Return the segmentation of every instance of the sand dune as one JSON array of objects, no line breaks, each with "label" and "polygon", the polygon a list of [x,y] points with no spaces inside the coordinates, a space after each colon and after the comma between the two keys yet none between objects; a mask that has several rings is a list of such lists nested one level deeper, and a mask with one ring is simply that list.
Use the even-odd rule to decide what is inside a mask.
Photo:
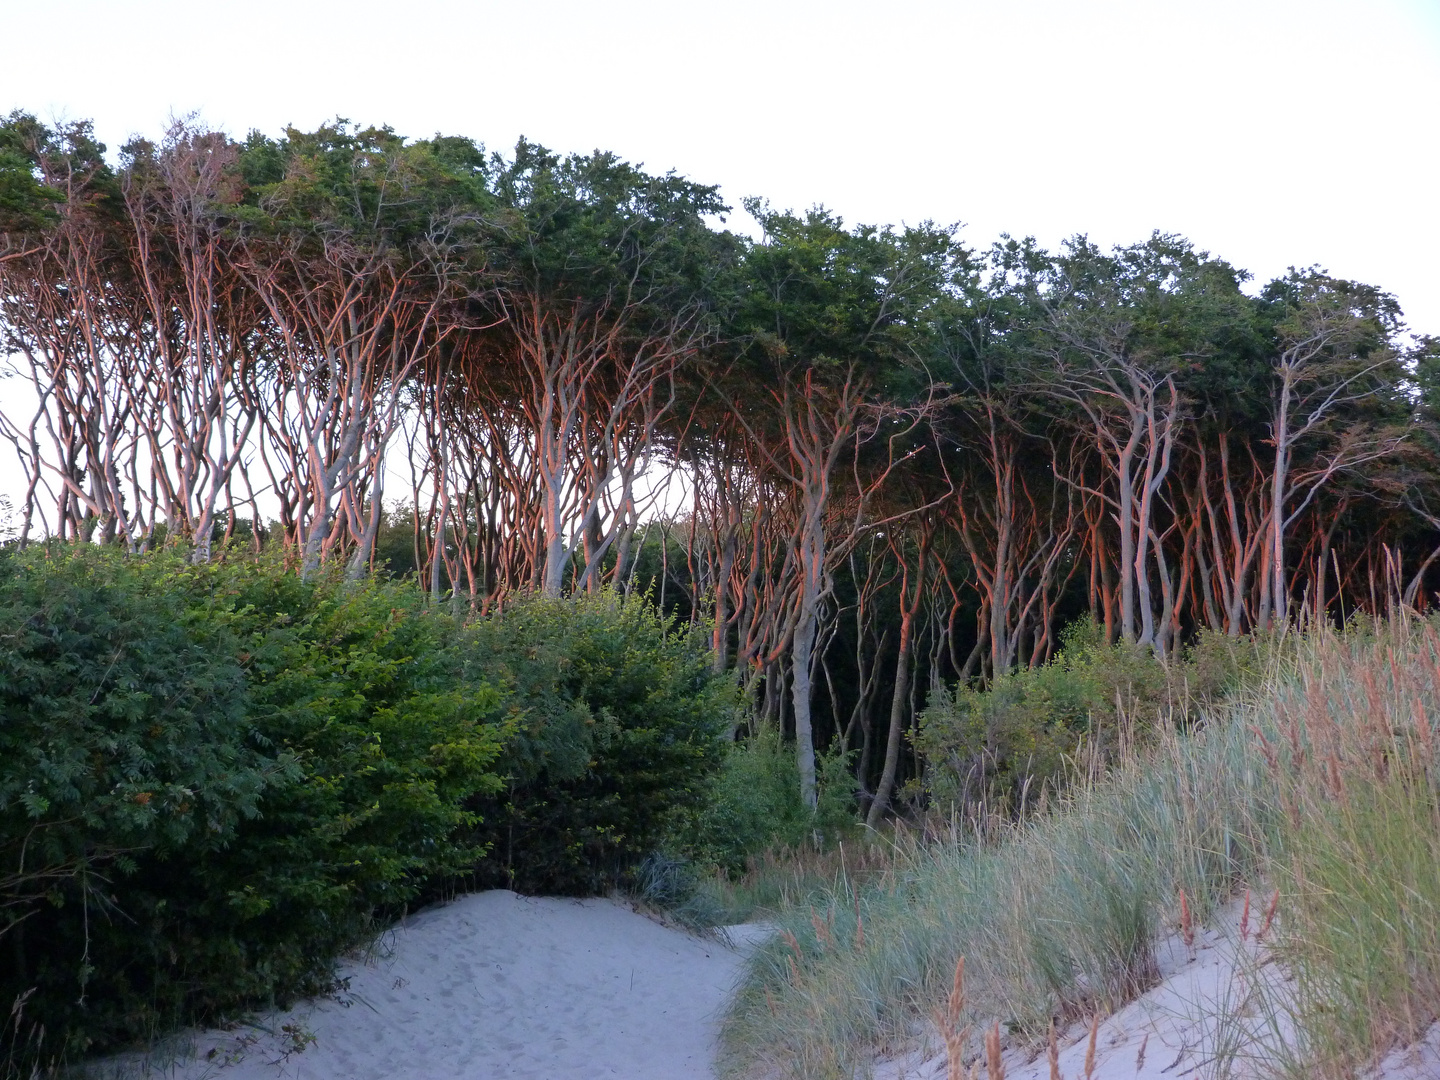
[{"label": "sand dune", "polygon": [[[1175,934],[1160,940],[1155,954],[1161,978],[1157,986],[1098,1024],[1091,1080],[1207,1080],[1217,1076],[1260,1079],[1277,1076],[1274,1046],[1291,1041],[1294,1029],[1288,1017],[1257,1005],[1256,982],[1266,982],[1264,998],[1277,1003],[1286,1000],[1286,975],[1264,946],[1240,937],[1238,904],[1231,904],[1211,928],[1198,928],[1193,947],[1187,948]],[[1365,1076],[1365,1080],[1434,1080],[1440,1076],[1440,1028],[1437,1024],[1419,1044],[1397,1048]],[[945,1080],[948,1064],[937,1033],[929,1031],[916,1052],[878,1063],[873,1080]],[[1083,1080],[1089,1044],[1089,1026],[1078,1022],[1062,1034],[1058,1063],[1061,1077]],[[1007,1080],[1050,1080],[1049,1060],[1032,1045],[1017,1045],[1003,1053]]]},{"label": "sand dune", "polygon": [[372,959],[343,964],[348,991],[226,1032],[208,1032],[193,1039],[184,1058],[164,1067],[149,1062],[138,1070],[142,1076],[225,1080],[572,1080],[621,1076],[635,1080],[699,1080],[711,1077],[718,1013],[738,973],[742,955],[736,948],[669,929],[613,901],[525,898],[505,890],[476,894],[422,911],[385,936]]}]

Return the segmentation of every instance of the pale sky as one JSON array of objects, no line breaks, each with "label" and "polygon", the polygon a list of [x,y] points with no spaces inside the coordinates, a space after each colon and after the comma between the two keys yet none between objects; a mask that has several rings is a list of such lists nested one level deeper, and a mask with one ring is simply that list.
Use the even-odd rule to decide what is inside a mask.
[{"label": "pale sky", "polygon": [[271,134],[340,115],[412,135],[461,134],[505,150],[522,134],[559,151],[612,150],[631,160],[719,186],[733,205],[752,193],[797,210],[822,202],[852,223],[964,222],[969,243],[984,247],[1003,232],[1034,235],[1047,246],[1079,231],[1104,244],[1143,240],[1154,229],[1177,232],[1263,279],[1311,263],[1396,293],[1414,330],[1440,333],[1440,0],[980,0],[804,3],[782,0],[524,2],[252,0],[243,4],[164,0],[0,0],[0,110],[20,107],[44,117],[91,118],[112,149],[133,133],[158,134],[169,115],[198,111],[205,122],[241,135],[253,126]]},{"label": "pale sky", "polygon": [[560,151],[610,149],[647,166],[718,184],[732,204],[753,193],[789,209],[824,203],[852,222],[964,221],[969,242],[984,246],[1002,232],[1036,235],[1046,245],[1077,231],[1104,243],[1143,240],[1154,228],[1178,232],[1262,278],[1312,262],[1395,292],[1416,330],[1440,332],[1440,0],[979,0],[803,3],[784,0],[517,2],[254,0],[242,4],[160,0],[0,0],[0,109],[23,107],[44,116],[92,117],[111,148],[135,132],[158,133],[169,114],[198,110],[207,122],[233,132],[313,126],[337,114],[422,137],[441,130],[508,149],[520,133]]}]

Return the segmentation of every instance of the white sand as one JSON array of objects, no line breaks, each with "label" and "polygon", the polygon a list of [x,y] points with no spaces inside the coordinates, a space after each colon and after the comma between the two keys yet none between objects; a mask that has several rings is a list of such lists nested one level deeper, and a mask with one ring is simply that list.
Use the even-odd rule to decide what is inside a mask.
[{"label": "white sand", "polygon": [[[741,950],[668,928],[613,901],[526,898],[504,890],[477,894],[422,911],[391,932],[369,962],[346,962],[340,973],[349,980],[349,991],[228,1032],[208,1032],[193,1039],[193,1057],[164,1068],[149,1066],[142,1075],[217,1080],[510,1080],[574,1080],[615,1077],[643,1080],[686,1080],[711,1077],[717,1017],[740,970]],[[315,1036],[303,1052],[294,1052],[285,1025],[300,1037]]]}]

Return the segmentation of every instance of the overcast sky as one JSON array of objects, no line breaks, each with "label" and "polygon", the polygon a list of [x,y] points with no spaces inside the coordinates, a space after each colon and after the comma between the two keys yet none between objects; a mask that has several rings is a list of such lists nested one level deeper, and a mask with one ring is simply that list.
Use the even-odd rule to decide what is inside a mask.
[{"label": "overcast sky", "polygon": [[[523,2],[248,0],[245,4],[165,0],[0,0],[0,111],[21,108],[48,118],[90,118],[112,150],[133,133],[157,134],[170,116],[192,112],[235,134],[314,126],[337,115],[418,136],[459,133],[507,150],[521,134],[563,152],[603,149],[719,187],[730,202],[760,194],[782,209],[824,204],[854,223],[964,222],[969,243],[984,247],[1005,231],[1053,245],[1079,231],[1104,244],[1140,241],[1156,229],[1177,232],[1264,280],[1292,266],[1318,265],[1396,293],[1414,331],[1440,333],[1440,0],[981,0],[799,3],[785,0]],[[0,495],[21,490],[18,467],[0,453]],[[0,382],[0,407],[19,405],[23,386]]]}]

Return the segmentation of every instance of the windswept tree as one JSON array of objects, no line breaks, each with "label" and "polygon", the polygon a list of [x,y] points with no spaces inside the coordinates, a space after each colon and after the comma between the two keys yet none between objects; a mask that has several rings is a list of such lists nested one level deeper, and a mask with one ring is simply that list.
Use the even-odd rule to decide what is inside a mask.
[{"label": "windswept tree", "polygon": [[459,324],[461,302],[477,291],[474,234],[483,209],[477,191],[433,143],[408,144],[388,129],[352,130],[342,122],[308,134],[293,130],[277,145],[252,137],[244,156],[256,180],[254,207],[244,218],[243,241],[236,258],[241,275],[269,317],[263,363],[256,365],[251,385],[259,401],[267,440],[280,465],[271,467],[272,482],[290,506],[305,572],[312,572],[332,549],[348,539],[351,574],[366,570],[383,510],[385,454],[400,420],[407,384]]},{"label": "windswept tree", "polygon": [[[1318,271],[1293,272],[1269,285],[1263,295],[1278,316],[1269,426],[1274,455],[1270,476],[1269,559],[1271,578],[1262,596],[1260,621],[1284,624],[1290,615],[1285,537],[1325,485],[1335,477],[1392,454],[1407,432],[1386,403],[1400,394],[1404,379],[1398,351],[1390,344],[1400,326],[1400,311],[1395,299],[1373,287],[1337,279]],[[1310,452],[1304,462],[1297,462],[1297,451],[1308,444]]]},{"label": "windswept tree", "polygon": [[[28,474],[24,536],[37,512],[44,532],[64,538],[117,538],[142,543],[155,524],[146,514],[145,500],[155,501],[140,477],[146,435],[140,418],[130,414],[131,392],[145,385],[144,357],[132,351],[153,337],[154,328],[136,324],[134,308],[126,302],[133,279],[124,251],[124,223],[116,176],[87,122],[75,123],[51,130],[23,115],[12,115],[2,127],[10,160],[26,163],[47,194],[51,213],[12,216],[10,225],[27,231],[6,233],[10,257],[0,264],[0,314],[3,318],[5,350],[21,357],[37,405],[29,418],[9,418],[4,426]],[[42,492],[55,508],[52,520],[39,502]]]},{"label": "windswept tree", "polygon": [[129,356],[126,406],[145,435],[151,468],[170,528],[192,540],[194,561],[208,562],[218,513],[234,510],[232,481],[251,447],[247,445],[257,417],[256,403],[243,392],[259,341],[260,305],[237,272],[234,212],[245,191],[238,165],[239,147],[226,136],[181,122],[173,123],[158,146],[140,139],[124,147],[119,184],[128,227],[122,236],[134,284],[126,300],[134,312],[126,324],[135,338],[114,343]]},{"label": "windswept tree", "polygon": [[[1078,524],[1072,499],[1053,469],[1044,411],[1035,409],[1031,370],[1017,330],[1023,325],[1024,299],[1008,286],[1013,260],[1008,253],[986,280],[974,272],[958,295],[948,299],[938,325],[935,371],[952,387],[940,424],[942,439],[953,450],[947,455],[954,493],[942,510],[968,556],[977,595],[975,655],[978,669],[992,677],[1014,667],[1028,631],[1047,636],[1068,544]],[[1031,651],[1037,659],[1046,655],[1044,647]]]},{"label": "windswept tree", "polygon": [[1030,312],[1024,332],[1032,361],[1032,386],[1059,406],[1053,420],[1089,443],[1100,473],[1093,483],[1077,473],[1064,479],[1110,506],[1118,535],[1119,631],[1124,640],[1166,651],[1172,643],[1176,580],[1163,540],[1167,481],[1193,404],[1182,393],[1186,370],[1203,367],[1215,351],[1212,335],[1215,311],[1241,302],[1233,271],[1175,238],[1157,235],[1146,243],[1104,253],[1082,237],[1070,242],[1061,256],[1026,265],[1015,258],[1022,250],[1013,244],[1006,253]]},{"label": "windswept tree", "polygon": [[750,724],[794,734],[801,796],[815,804],[817,754],[854,751],[855,791],[878,822],[921,765],[905,751],[926,697],[1052,660],[1067,622],[1087,616],[1135,650],[1169,654],[1204,627],[1235,635],[1292,619],[1301,596],[1317,620],[1380,607],[1403,568],[1403,600],[1425,603],[1440,565],[1440,449],[1434,341],[1403,345],[1399,307],[1378,288],[1298,270],[1252,294],[1243,273],[1174,236],[1103,250],[1081,235],[1055,251],[1009,239],[982,255],[965,250],[951,228],[851,228],[823,209],[795,215],[748,202],[763,235],[754,241],[726,232],[716,189],[603,154],[560,156],[524,140],[507,156],[451,136],[418,141],[344,122],[237,141],[187,120],[109,156],[85,122],[47,126],[15,113],[0,122],[0,330],[9,369],[33,389],[34,404],[0,419],[25,473],[15,537],[184,547],[197,562],[216,557],[247,507],[252,545],[279,544],[306,575],[325,564],[413,573],[433,601],[486,613],[517,593],[647,589],[677,618],[711,622],[714,672],[730,670],[756,705]]},{"label": "windswept tree", "polygon": [[537,585],[548,595],[560,595],[573,560],[583,554],[580,582],[597,582],[603,559],[632,520],[626,511],[636,477],[656,445],[657,427],[673,413],[677,368],[697,357],[715,333],[711,285],[735,255],[729,238],[710,229],[705,218],[726,211],[715,190],[672,175],[653,176],[606,153],[563,158],[522,140],[512,160],[494,162],[494,190],[499,210],[487,229],[486,250],[495,279],[493,329],[485,333],[467,392],[485,399],[494,416],[514,419],[541,487],[541,562]]},{"label": "windswept tree", "polygon": [[[909,440],[933,387],[921,364],[930,313],[964,255],[951,230],[925,225],[897,232],[867,227],[846,230],[839,219],[820,209],[802,216],[776,212],[753,199],[747,206],[766,234],[746,258],[746,282],[734,330],[741,343],[741,365],[730,374],[734,409],[764,453],[766,470],[786,484],[794,504],[795,599],[788,630],[791,690],[802,798],[815,805],[815,751],[811,707],[816,642],[822,605],[833,589],[832,560],[842,556],[866,518],[866,504],[903,455],[913,451]],[[827,527],[838,467],[847,457],[858,465],[846,479],[848,505],[838,528]],[[860,448],[873,439],[885,446],[879,461],[860,466]]]}]

